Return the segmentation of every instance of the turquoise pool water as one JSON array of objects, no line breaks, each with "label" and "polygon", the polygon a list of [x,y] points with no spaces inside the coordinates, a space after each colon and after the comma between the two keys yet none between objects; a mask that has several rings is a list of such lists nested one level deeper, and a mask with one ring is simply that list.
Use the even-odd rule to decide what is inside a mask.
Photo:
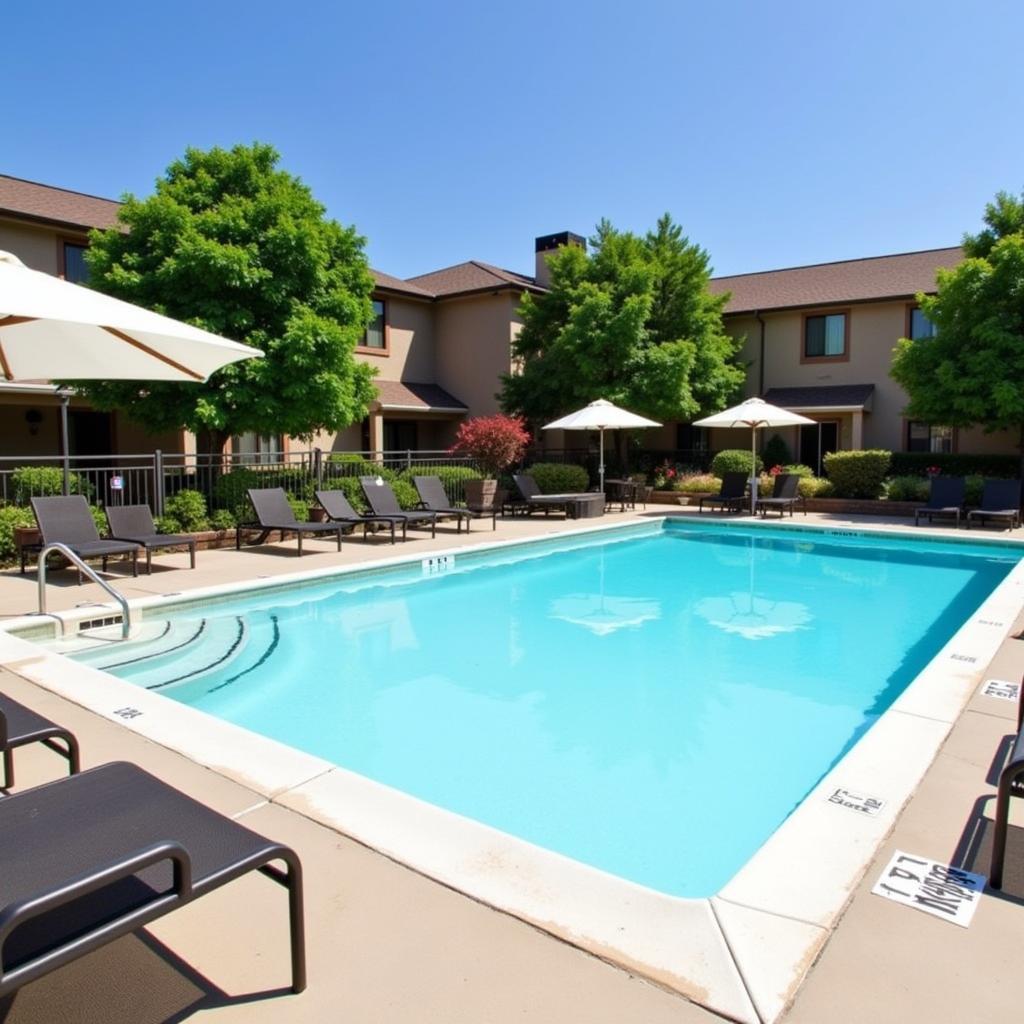
[{"label": "turquoise pool water", "polygon": [[710,896],[730,879],[836,761],[881,714],[1014,565],[1017,553],[998,546],[831,537],[809,532],[669,524],[636,532],[466,561],[440,574],[416,569],[318,584],[177,613],[149,641],[85,654],[81,660],[436,804],[654,889],[681,896]]}]

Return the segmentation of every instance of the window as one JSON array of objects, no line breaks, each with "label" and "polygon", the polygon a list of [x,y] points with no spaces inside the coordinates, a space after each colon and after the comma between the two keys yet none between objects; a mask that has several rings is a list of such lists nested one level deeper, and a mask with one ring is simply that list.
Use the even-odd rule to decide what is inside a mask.
[{"label": "window", "polygon": [[63,241],[61,251],[62,277],[72,283],[84,283],[88,281],[88,268],[83,257],[87,247],[85,244],[67,241]]},{"label": "window", "polygon": [[248,432],[232,438],[232,452],[239,456],[239,464],[271,464],[281,461],[283,449],[283,437],[279,435],[258,435],[254,432]]},{"label": "window", "polygon": [[910,309],[909,316],[908,335],[911,340],[919,340],[934,337],[937,333],[934,325],[919,307],[915,306]]},{"label": "window", "polygon": [[386,349],[385,319],[385,305],[383,301],[373,300],[374,318],[368,326],[361,343],[362,347],[380,350]]},{"label": "window", "polygon": [[931,425],[916,421],[910,421],[908,425],[907,451],[914,452],[941,453],[951,453],[953,449],[953,429],[947,426]]},{"label": "window", "polygon": [[833,313],[822,315],[811,315],[806,317],[804,323],[804,353],[804,359],[841,358],[846,356],[846,347],[847,313]]},{"label": "window", "polygon": [[697,452],[702,453],[708,451],[707,436],[706,428],[696,427],[690,424],[677,424],[676,431],[676,450],[682,453]]}]

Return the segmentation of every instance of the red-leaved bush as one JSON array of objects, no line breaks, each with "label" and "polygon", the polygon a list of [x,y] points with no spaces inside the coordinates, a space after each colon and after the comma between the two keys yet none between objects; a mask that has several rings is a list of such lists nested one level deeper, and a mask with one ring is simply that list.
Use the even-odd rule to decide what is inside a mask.
[{"label": "red-leaved bush", "polygon": [[490,476],[497,477],[510,466],[520,461],[531,439],[522,419],[501,414],[486,417],[477,417],[464,422],[459,426],[455,442],[450,450],[450,454],[466,454],[477,460],[482,470]]}]

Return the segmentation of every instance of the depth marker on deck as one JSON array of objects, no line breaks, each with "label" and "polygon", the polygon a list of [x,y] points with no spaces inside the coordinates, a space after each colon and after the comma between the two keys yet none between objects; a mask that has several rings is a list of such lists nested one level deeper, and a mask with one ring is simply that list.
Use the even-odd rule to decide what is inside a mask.
[{"label": "depth marker on deck", "polygon": [[1004,700],[1013,701],[1017,700],[1020,694],[1021,684],[1005,680],[991,678],[985,680],[979,691],[980,695]]},{"label": "depth marker on deck", "polygon": [[940,863],[930,859],[896,851],[871,891],[873,894],[926,913],[965,928],[969,926],[985,886],[986,876]]}]

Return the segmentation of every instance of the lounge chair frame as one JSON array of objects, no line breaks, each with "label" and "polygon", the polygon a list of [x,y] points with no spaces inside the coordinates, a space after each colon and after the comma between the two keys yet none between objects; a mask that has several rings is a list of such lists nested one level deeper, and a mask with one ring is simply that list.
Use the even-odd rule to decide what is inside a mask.
[{"label": "lounge chair frame", "polygon": [[420,499],[420,507],[424,510],[433,512],[440,518],[452,518],[456,520],[457,532],[461,531],[462,524],[465,523],[468,534],[473,518],[479,518],[482,514],[475,513],[468,509],[452,506],[444,490],[442,481],[436,476],[413,476],[413,482]]},{"label": "lounge chair frame", "polygon": [[297,520],[282,488],[263,488],[259,489],[248,489],[248,495],[257,517],[257,523],[239,524],[236,530],[236,550],[241,550],[243,531],[262,531],[255,543],[262,545],[273,531],[280,530],[282,543],[289,531],[297,534],[297,557],[302,557],[303,537],[309,535],[317,536],[332,533],[337,537],[337,550],[341,551],[343,526],[337,523],[304,523]]},{"label": "lounge chair frame", "polygon": [[[83,561],[92,558],[102,558],[102,571],[107,572],[108,558],[112,555],[131,555],[133,576],[138,576],[138,556],[140,545],[133,542],[117,540],[105,540],[100,537],[85,497],[81,495],[31,497],[31,503],[40,531],[44,547],[54,543],[63,543]],[[82,583],[82,573],[77,569],[78,583]],[[23,570],[25,554],[23,548],[22,565]]]},{"label": "lounge chair frame", "polygon": [[800,496],[798,492],[800,477],[796,474],[781,473],[776,477],[773,495],[769,497],[756,499],[755,511],[761,513],[762,517],[766,518],[769,511],[777,509],[782,519],[788,509],[791,517],[795,515],[795,507],[798,502],[803,502],[803,514],[807,514],[806,500]]},{"label": "lounge chair frame", "polygon": [[402,525],[402,540],[406,540],[406,521],[404,517],[390,516],[378,516],[371,513],[359,514],[352,506],[344,492],[337,490],[317,490],[315,494],[318,501],[332,522],[355,527],[361,524],[364,530],[364,539],[368,538],[370,525],[382,523],[390,527],[390,538],[393,545],[396,541],[396,524]]},{"label": "lounge chair frame", "polygon": [[920,525],[921,517],[926,517],[930,524],[934,518],[955,518],[956,528],[959,528],[965,500],[965,480],[960,477],[948,477],[936,476],[931,480],[928,504],[915,510],[915,526]]},{"label": "lounge chair frame", "polygon": [[719,494],[705,496],[700,499],[698,505],[698,514],[702,513],[706,504],[711,508],[742,513],[748,504],[748,499],[746,494],[748,473],[742,472],[725,472],[723,476]]},{"label": "lounge chair frame", "polygon": [[424,528],[429,524],[432,536],[436,538],[437,514],[426,510],[403,510],[393,490],[387,482],[371,476],[361,476],[359,480],[368,504],[375,516],[400,518],[404,520],[403,533],[405,528],[420,526]]},{"label": "lounge chair frame", "polygon": [[981,506],[968,512],[966,518],[966,525],[969,530],[974,520],[983,525],[990,520],[1005,523],[1008,530],[1021,526],[1021,484],[1019,480],[991,479],[984,482]]},{"label": "lounge chair frame", "polygon": [[145,504],[132,505],[107,506],[105,511],[111,538],[135,543],[142,546],[146,555],[146,571],[149,576],[152,570],[152,552],[159,549],[188,547],[191,568],[196,569],[196,541],[194,537],[185,535],[164,535],[158,533],[149,506]]},{"label": "lounge chair frame", "polygon": [[1002,889],[1006,842],[1008,833],[1010,797],[1024,797],[1024,692],[1018,702],[1017,732],[1009,757],[1000,774],[997,792],[993,846],[988,883],[994,889]]},{"label": "lounge chair frame", "polygon": [[0,750],[2,754],[3,774],[0,780],[0,788],[11,789],[15,784],[13,752],[16,748],[38,742],[62,756],[68,763],[70,774],[77,774],[80,769],[79,745],[73,733],[47,719],[0,692]]},{"label": "lounge chair frame", "polygon": [[604,494],[599,495],[595,492],[580,492],[557,494],[542,494],[534,478],[528,474],[513,474],[513,480],[520,497],[507,503],[513,514],[518,510],[523,510],[530,516],[534,511],[543,510],[546,516],[552,511],[563,511],[568,518],[576,509],[577,503],[594,501],[599,498],[603,504]]}]

